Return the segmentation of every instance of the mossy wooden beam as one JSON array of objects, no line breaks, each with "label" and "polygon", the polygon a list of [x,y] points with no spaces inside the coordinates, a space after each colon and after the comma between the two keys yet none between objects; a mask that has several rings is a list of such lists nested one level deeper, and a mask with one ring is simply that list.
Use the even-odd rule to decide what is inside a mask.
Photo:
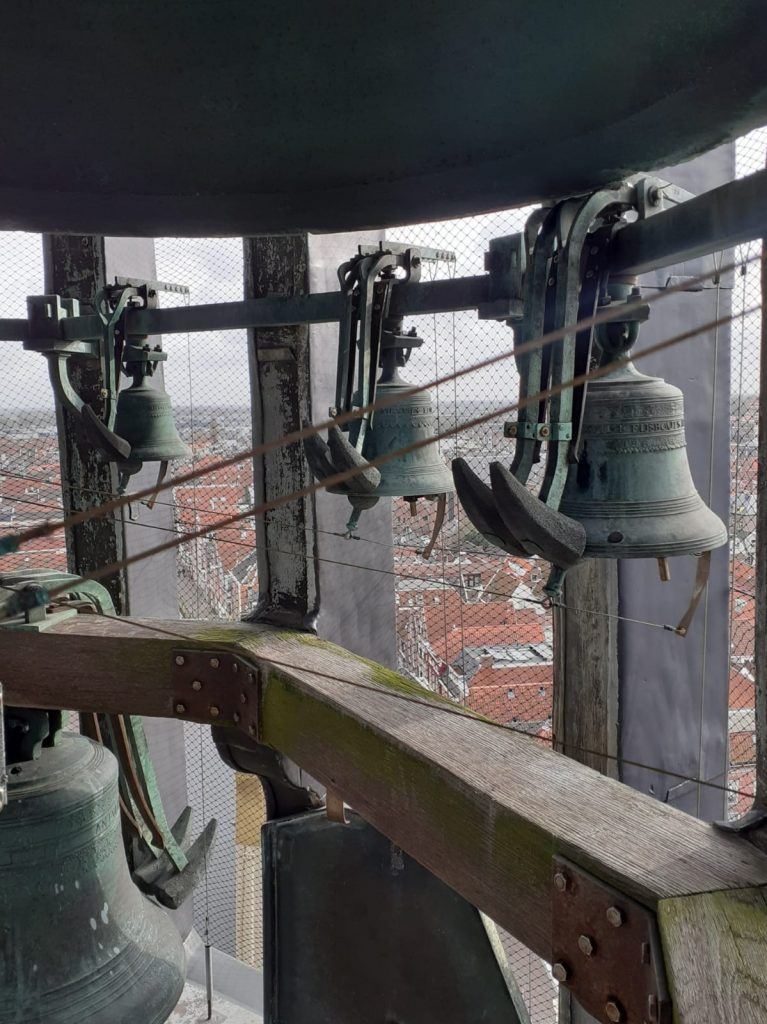
[{"label": "mossy wooden beam", "polygon": [[[767,857],[741,837],[722,834],[711,826],[630,789],[523,736],[466,713],[393,672],[307,634],[245,624],[131,621],[82,615],[37,635],[0,629],[0,672],[8,703],[174,717],[173,652],[192,649],[233,652],[259,670],[258,740],[286,754],[355,807],[368,821],[544,958],[551,953],[552,856],[559,853],[653,910],[701,893],[758,888],[767,885]],[[683,1016],[684,1024],[723,1019]]]},{"label": "mossy wooden beam", "polygon": [[717,1022],[737,1024],[763,1024],[767,1019],[767,892],[763,887],[693,895],[660,901],[657,912],[676,1024],[691,1022]]}]

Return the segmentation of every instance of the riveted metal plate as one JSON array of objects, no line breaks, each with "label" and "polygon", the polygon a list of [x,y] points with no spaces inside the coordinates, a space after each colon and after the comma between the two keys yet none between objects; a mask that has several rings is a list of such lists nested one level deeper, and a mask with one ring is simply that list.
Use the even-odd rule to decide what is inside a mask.
[{"label": "riveted metal plate", "polygon": [[240,728],[254,738],[258,736],[259,679],[257,670],[249,663],[228,651],[176,649],[172,654],[173,716],[178,719]]},{"label": "riveted metal plate", "polygon": [[553,859],[552,886],[552,961],[554,975],[566,985],[584,1009],[602,1024],[671,1024],[671,1003],[667,987],[655,914],[651,911],[600,881],[567,860],[558,856]]}]

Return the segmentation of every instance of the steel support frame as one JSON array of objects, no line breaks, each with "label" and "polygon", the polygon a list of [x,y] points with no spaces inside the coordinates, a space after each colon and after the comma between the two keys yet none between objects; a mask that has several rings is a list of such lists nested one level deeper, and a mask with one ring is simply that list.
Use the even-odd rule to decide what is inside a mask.
[{"label": "steel support frame", "polygon": [[[615,235],[608,261],[612,273],[633,274],[683,262],[767,235],[767,170],[763,170],[626,225]],[[337,321],[342,315],[343,298],[340,291],[281,297],[268,296],[238,302],[129,311],[126,325],[128,334],[147,335],[198,332],[250,328],[264,328]],[[500,279],[492,273],[401,286],[394,290],[391,308],[392,315],[420,315],[476,309],[499,298],[512,302],[520,297],[511,293],[510,280]],[[69,317],[61,322],[61,340],[75,344],[100,338],[101,324],[96,315]],[[27,319],[0,319],[0,341],[30,341]]]}]

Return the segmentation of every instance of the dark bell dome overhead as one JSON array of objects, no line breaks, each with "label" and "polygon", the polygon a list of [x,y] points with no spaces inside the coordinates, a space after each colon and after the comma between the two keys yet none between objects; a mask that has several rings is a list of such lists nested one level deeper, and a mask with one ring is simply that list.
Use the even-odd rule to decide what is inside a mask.
[{"label": "dark bell dome overhead", "polygon": [[270,231],[354,229],[478,213],[588,190],[637,170],[649,170],[684,160],[767,120],[767,21],[763,0],[670,0],[659,7],[602,0],[391,0],[376,5],[302,0],[284,3],[249,0],[73,0],[65,5],[46,1],[13,5],[4,18],[0,67],[0,228],[139,235],[236,235]]}]

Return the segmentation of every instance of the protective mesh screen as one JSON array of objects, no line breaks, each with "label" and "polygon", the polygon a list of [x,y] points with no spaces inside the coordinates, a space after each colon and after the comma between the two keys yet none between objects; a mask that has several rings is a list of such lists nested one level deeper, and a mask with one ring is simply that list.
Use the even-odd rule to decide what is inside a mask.
[{"label": "protective mesh screen", "polygon": [[[732,328],[730,463],[731,485],[730,524],[731,548],[729,731],[730,786],[733,791],[728,798],[730,815],[735,818],[748,810],[752,802],[755,780],[754,658],[756,519],[756,504],[758,452],[758,412],[760,357],[761,313],[757,311],[736,321]],[[738,248],[735,255],[740,265],[734,279],[733,308],[734,313],[760,305],[762,300],[760,266],[754,259],[760,252],[760,241]],[[758,129],[737,142],[737,175],[741,177],[764,168],[767,149],[767,129]]]},{"label": "protective mesh screen", "polygon": [[[393,502],[396,627],[400,669],[424,685],[546,742],[551,738],[552,674],[552,623],[539,601],[547,567],[505,556],[482,541],[455,500],[449,499],[444,527],[429,560],[420,555],[431,533],[435,505],[420,501],[415,516],[404,501]],[[194,898],[196,926],[216,947],[255,967],[263,964],[259,831],[265,811],[257,780],[231,772],[218,758],[207,729],[186,725],[184,772],[198,830],[211,814],[219,820],[219,837],[207,873]],[[756,314],[739,320],[732,326],[731,503],[730,813],[737,816],[749,807],[754,783],[754,578],[760,316]],[[175,469],[195,468],[251,445],[247,347],[245,331],[166,336],[162,341],[169,355],[165,376],[181,434],[194,451],[191,460]],[[0,528],[14,531],[55,514],[61,500],[54,408],[44,358],[5,342],[6,371],[0,385]],[[253,604],[258,593],[253,522],[249,521],[179,548],[177,589],[183,617],[237,619]],[[189,287],[188,299],[164,294],[162,304],[220,302],[243,297],[241,240],[157,239],[157,277]],[[402,373],[408,381],[421,384],[511,346],[511,332],[506,326],[478,320],[476,314],[460,313],[408,319],[423,341]],[[455,251],[456,261],[426,264],[424,278],[481,273],[488,239],[522,229],[527,210],[388,231],[387,238]],[[176,530],[191,531],[253,504],[252,467],[247,460],[233,469],[209,474],[172,494]],[[513,401],[519,382],[511,359],[489,370],[440,387],[435,394],[441,430]],[[24,297],[44,291],[40,236],[0,233],[0,317],[25,316]],[[556,1021],[556,992],[547,965],[507,937],[506,946],[534,1024]],[[458,434],[441,445],[445,460],[461,454],[485,477],[488,460],[508,457],[501,416],[480,428]],[[66,567],[65,537],[59,532],[4,558],[1,567]],[[738,142],[738,175],[748,174],[764,166],[767,131],[761,129]],[[750,264],[735,276],[733,312],[762,301],[758,265]],[[758,252],[758,242],[736,252],[741,263]]]}]

